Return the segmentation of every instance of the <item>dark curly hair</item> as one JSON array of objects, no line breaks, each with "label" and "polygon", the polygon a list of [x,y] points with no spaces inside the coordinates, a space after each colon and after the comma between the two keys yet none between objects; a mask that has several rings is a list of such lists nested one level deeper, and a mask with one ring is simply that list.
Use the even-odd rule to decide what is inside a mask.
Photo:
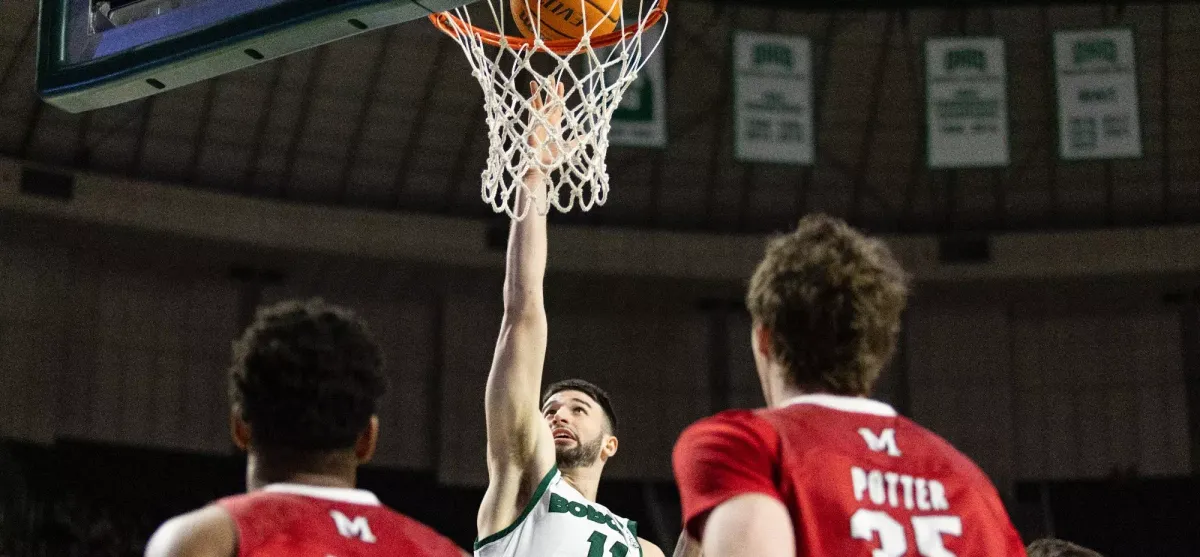
[{"label": "dark curly hair", "polygon": [[568,390],[574,390],[586,394],[600,405],[604,412],[608,422],[610,435],[616,435],[617,427],[617,421],[609,395],[601,388],[587,381],[579,379],[569,379],[554,383],[547,387],[542,397],[542,406],[544,407],[547,400],[557,393]]},{"label": "dark curly hair", "polygon": [[1056,539],[1047,538],[1034,541],[1028,546],[1027,551],[1029,557],[1104,557],[1097,552],[1069,542]]},{"label": "dark curly hair", "polygon": [[854,396],[868,395],[883,367],[893,355],[908,292],[907,276],[886,246],[880,241],[868,238],[838,219],[823,215],[803,217],[795,231],[772,239],[749,285],[746,302],[754,322],[771,331],[772,356],[787,368],[794,385],[815,392]]},{"label": "dark curly hair", "polygon": [[229,385],[232,407],[251,427],[253,442],[259,447],[308,451],[342,450],[353,447],[359,436],[367,427],[386,388],[381,351],[368,332],[366,324],[349,310],[314,299],[305,301],[290,301],[260,309],[240,340],[235,342]]}]

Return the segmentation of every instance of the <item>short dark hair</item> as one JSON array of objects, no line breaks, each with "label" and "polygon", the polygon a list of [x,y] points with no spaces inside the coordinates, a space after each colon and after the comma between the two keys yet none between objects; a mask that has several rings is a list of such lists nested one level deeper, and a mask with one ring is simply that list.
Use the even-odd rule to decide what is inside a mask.
[{"label": "short dark hair", "polygon": [[253,322],[235,343],[229,377],[230,398],[233,408],[251,427],[253,442],[260,447],[308,451],[325,451],[351,448],[368,425],[386,388],[381,351],[370,335],[365,323],[352,312],[317,299],[290,301],[259,309]]},{"label": "short dark hair", "polygon": [[585,393],[599,404],[604,411],[609,423],[610,434],[615,436],[617,431],[617,419],[608,394],[601,388],[587,381],[579,379],[568,379],[551,384],[545,391],[542,398],[542,406],[544,406],[547,400],[554,395],[562,391],[573,390]]},{"label": "short dark hair", "polygon": [[1027,553],[1029,557],[1103,557],[1100,553],[1066,541],[1049,538],[1034,541],[1027,547]]},{"label": "short dark hair", "polygon": [[803,218],[794,232],[771,239],[748,288],[746,303],[755,323],[769,329],[772,342],[771,355],[786,367],[794,384],[814,391],[840,395],[861,396],[869,394],[882,369],[893,355],[907,298],[907,276],[886,246],[880,241],[866,237],[841,220],[823,215],[811,215]]}]

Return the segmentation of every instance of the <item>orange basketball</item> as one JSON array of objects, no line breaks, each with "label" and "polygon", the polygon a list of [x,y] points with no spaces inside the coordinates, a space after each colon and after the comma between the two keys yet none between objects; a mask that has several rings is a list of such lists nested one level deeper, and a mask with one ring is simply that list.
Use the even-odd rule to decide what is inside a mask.
[{"label": "orange basketball", "polygon": [[622,4],[621,0],[510,0],[515,22],[522,35],[528,38],[534,38],[533,26],[539,19],[540,9],[540,28],[543,41],[553,41],[567,39],[581,40],[590,30],[592,38],[614,31],[620,23]]}]

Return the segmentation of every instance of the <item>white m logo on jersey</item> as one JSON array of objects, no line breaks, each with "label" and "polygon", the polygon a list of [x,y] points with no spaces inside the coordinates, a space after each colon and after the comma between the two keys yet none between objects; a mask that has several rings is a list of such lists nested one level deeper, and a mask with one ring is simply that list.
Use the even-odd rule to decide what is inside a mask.
[{"label": "white m logo on jersey", "polygon": [[376,543],[376,538],[372,532],[365,517],[356,517],[352,520],[342,513],[336,510],[331,510],[330,515],[333,519],[340,534],[345,537],[350,538],[357,538],[366,543]]},{"label": "white m logo on jersey", "polygon": [[860,428],[858,431],[863,438],[870,450],[876,452],[882,452],[886,451],[889,456],[898,457],[902,455],[896,443],[895,434],[895,429],[884,429],[878,437],[870,428]]}]

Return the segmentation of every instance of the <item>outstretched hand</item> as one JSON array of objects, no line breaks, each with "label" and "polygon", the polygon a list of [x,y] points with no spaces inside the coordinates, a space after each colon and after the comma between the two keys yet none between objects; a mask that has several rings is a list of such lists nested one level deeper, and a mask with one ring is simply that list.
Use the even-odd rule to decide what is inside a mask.
[{"label": "outstretched hand", "polygon": [[530,124],[527,139],[529,146],[535,150],[540,166],[539,170],[544,171],[558,160],[563,151],[563,140],[562,125],[565,109],[565,85],[553,79],[549,80],[550,90],[543,92],[536,81],[529,83],[532,97],[531,103]]}]

